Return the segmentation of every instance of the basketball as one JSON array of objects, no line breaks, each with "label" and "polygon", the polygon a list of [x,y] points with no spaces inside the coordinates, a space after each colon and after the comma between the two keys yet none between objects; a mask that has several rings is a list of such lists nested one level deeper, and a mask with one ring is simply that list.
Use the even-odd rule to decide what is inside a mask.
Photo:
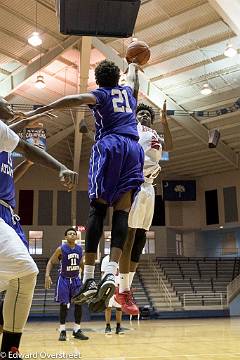
[{"label": "basketball", "polygon": [[148,61],[150,57],[150,50],[148,45],[143,41],[134,41],[130,43],[127,49],[126,55],[126,59],[130,64],[133,60],[139,65],[145,65]]}]

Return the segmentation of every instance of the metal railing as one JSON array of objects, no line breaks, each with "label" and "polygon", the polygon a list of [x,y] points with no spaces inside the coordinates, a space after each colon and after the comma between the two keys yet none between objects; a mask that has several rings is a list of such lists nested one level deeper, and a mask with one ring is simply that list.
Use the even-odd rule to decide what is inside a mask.
[{"label": "metal railing", "polygon": [[231,281],[227,286],[227,303],[229,306],[230,301],[240,292],[240,275],[239,275]]},{"label": "metal railing", "polygon": [[153,275],[157,283],[157,285],[160,291],[163,295],[166,303],[169,307],[170,308],[172,308],[172,298],[171,294],[168,289],[163,280],[161,275],[159,271],[153,262],[150,256],[148,257],[148,261],[150,269],[152,269],[153,273]]},{"label": "metal railing", "polygon": [[[220,293],[201,292],[197,293],[184,293],[183,296],[183,307],[185,310],[186,306],[200,306],[198,305],[193,305],[194,302],[201,302],[201,306],[205,306],[209,305],[208,302],[215,302],[219,301],[221,308],[223,308],[223,293],[219,292]],[[215,306],[217,304],[210,304]],[[191,302],[192,303],[188,305],[189,302]]]}]

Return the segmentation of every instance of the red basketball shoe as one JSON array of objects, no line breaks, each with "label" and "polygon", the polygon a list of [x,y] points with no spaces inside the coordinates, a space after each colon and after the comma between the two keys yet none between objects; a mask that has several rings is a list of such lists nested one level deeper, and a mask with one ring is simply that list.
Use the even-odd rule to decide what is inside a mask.
[{"label": "red basketball shoe", "polygon": [[133,297],[132,291],[124,291],[123,293],[119,293],[119,289],[118,287],[114,297],[115,301],[119,303],[123,312],[129,315],[138,315],[139,313],[139,309],[136,304]]}]

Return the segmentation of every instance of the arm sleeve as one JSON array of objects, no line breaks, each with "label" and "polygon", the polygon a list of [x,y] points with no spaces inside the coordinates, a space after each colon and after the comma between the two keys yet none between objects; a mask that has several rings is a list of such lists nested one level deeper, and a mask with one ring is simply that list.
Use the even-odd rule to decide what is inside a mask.
[{"label": "arm sleeve", "polygon": [[12,131],[5,123],[0,120],[0,151],[12,152],[17,146],[19,142],[19,136]]}]

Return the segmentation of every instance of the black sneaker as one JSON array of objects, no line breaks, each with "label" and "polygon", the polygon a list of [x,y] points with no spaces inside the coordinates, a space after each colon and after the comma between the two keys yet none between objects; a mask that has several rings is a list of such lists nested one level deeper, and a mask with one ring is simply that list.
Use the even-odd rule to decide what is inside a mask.
[{"label": "black sneaker", "polygon": [[105,335],[111,335],[112,334],[111,330],[111,326],[108,324],[107,323],[105,330]]},{"label": "black sneaker", "polygon": [[117,326],[116,328],[116,332],[114,332],[118,335],[123,335],[124,334],[124,330],[120,327],[122,326]]},{"label": "black sneaker", "polygon": [[66,341],[66,332],[67,331],[63,330],[60,332],[59,339],[57,340],[62,341]]},{"label": "black sneaker", "polygon": [[96,294],[98,289],[96,283],[94,279],[87,279],[85,283],[80,290],[80,292],[72,297],[72,303],[80,305],[87,302],[93,298]]},{"label": "black sneaker", "polygon": [[74,338],[81,340],[88,340],[89,338],[89,337],[84,335],[81,329],[80,329],[76,332],[73,331],[73,334]]},{"label": "black sneaker", "polygon": [[109,303],[110,298],[112,297],[115,291],[115,276],[112,274],[106,274],[104,278],[101,281],[98,286],[98,290],[96,294],[89,304],[89,307],[90,311],[95,312],[102,312],[105,310]]}]

